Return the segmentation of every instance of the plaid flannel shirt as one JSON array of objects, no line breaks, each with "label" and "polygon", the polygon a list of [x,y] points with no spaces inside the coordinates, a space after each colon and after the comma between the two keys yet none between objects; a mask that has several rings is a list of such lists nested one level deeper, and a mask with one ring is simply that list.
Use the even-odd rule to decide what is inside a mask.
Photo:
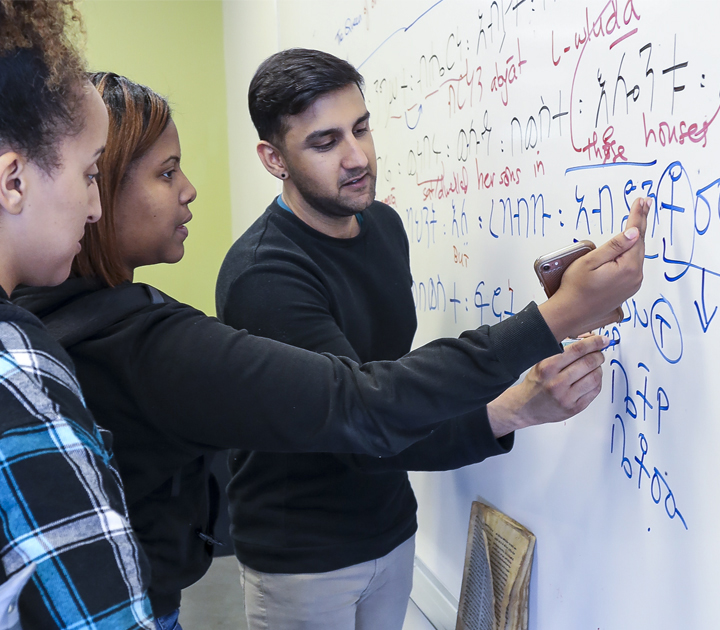
[{"label": "plaid flannel shirt", "polygon": [[38,568],[19,599],[23,630],[58,628],[117,630],[142,628],[155,629],[147,593],[147,561],[130,527],[120,480],[105,443],[111,436],[97,427],[87,409],[67,356],[43,329],[38,319],[0,297],[0,526],[0,559],[7,580],[32,562]]}]

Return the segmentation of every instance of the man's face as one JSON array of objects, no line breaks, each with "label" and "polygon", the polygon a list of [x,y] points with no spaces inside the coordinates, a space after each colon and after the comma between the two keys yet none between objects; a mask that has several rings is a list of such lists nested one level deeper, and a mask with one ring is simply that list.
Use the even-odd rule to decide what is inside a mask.
[{"label": "man's face", "polygon": [[285,184],[296,188],[303,201],[315,211],[331,217],[346,217],[362,211],[374,201],[376,180],[376,157],[369,125],[369,116],[361,91],[353,84],[318,98],[305,112],[287,118],[288,128],[281,151],[289,177]]}]

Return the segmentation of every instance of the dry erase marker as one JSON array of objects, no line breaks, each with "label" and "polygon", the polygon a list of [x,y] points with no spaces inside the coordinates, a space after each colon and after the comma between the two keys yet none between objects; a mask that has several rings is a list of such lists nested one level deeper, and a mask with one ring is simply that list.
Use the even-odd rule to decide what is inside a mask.
[{"label": "dry erase marker", "polygon": [[[574,343],[582,340],[579,338],[569,338],[562,341],[563,349]],[[613,346],[619,345],[620,341],[621,340],[611,339],[608,344],[603,350],[605,350]]]}]

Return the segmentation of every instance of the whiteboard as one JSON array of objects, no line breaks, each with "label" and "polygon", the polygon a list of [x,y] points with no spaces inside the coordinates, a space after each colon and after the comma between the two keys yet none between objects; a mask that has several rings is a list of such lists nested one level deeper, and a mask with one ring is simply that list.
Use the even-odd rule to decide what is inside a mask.
[{"label": "whiteboard", "polygon": [[569,422],[519,431],[512,453],[457,472],[412,475],[419,502],[418,556],[457,598],[459,594],[471,502],[480,497],[531,529],[538,538],[531,587],[530,628],[542,630],[696,628],[717,628],[720,550],[717,541],[720,419],[715,407],[720,343],[720,83],[717,4],[701,0],[475,0],[405,1],[380,0],[277,1],[279,45],[322,48],[357,65],[363,74],[379,164],[378,197],[397,209],[409,236],[418,322],[417,344],[506,318],[532,300],[545,299],[531,269],[535,257],[583,238],[601,243],[622,229],[632,199],[640,195],[652,197],[643,288],[624,306],[625,322],[603,332],[622,342],[606,352],[603,392],[587,411]]}]

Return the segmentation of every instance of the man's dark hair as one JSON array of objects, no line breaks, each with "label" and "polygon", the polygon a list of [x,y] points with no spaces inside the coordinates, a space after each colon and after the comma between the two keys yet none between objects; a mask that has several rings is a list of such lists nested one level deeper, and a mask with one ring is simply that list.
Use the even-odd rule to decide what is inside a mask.
[{"label": "man's dark hair", "polygon": [[361,91],[364,83],[362,75],[349,63],[325,52],[308,49],[295,48],[282,51],[271,56],[260,65],[250,84],[248,98],[250,115],[261,139],[277,145],[281,145],[286,132],[285,117],[302,113],[319,97],[352,84],[356,84]]}]

